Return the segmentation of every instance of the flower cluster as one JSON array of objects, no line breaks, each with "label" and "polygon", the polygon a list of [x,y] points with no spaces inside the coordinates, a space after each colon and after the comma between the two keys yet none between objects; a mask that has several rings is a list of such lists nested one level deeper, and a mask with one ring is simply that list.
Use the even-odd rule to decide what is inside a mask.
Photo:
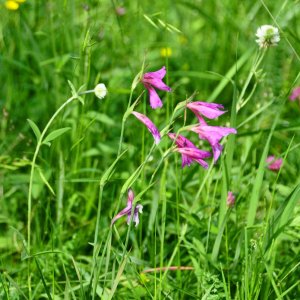
[{"label": "flower cluster", "polygon": [[256,41],[260,47],[261,48],[267,48],[271,46],[277,46],[278,42],[280,41],[280,37],[278,28],[275,27],[270,25],[263,25],[259,27],[256,33],[256,37],[257,37]]},{"label": "flower cluster", "polygon": [[[209,126],[206,122],[204,118],[211,119],[215,119],[225,113],[224,108],[221,104],[201,102],[201,101],[187,103],[187,108],[190,109],[196,116],[199,122],[190,128],[190,130],[198,134],[200,139],[208,141],[212,148],[214,161],[215,163],[218,159],[223,149],[223,148],[220,142],[222,138],[230,134],[235,134],[237,133],[236,129],[216,126]],[[168,137],[175,142],[176,146],[173,150],[181,154],[182,160],[182,167],[189,166],[194,162],[198,163],[204,168],[208,168],[208,163],[204,160],[212,156],[211,152],[198,149],[190,140],[181,135],[169,132]],[[162,81],[166,73],[166,68],[162,67],[160,70],[153,72],[146,73],[141,77],[141,82],[148,91],[150,100],[150,105],[153,110],[163,106],[162,102],[155,89],[171,92],[171,88]],[[127,222],[129,225],[132,216],[134,221],[138,226],[139,220],[138,213],[142,211],[142,205],[139,204],[133,207],[134,196],[133,192],[130,188],[128,192],[127,206],[116,215],[112,220],[111,224],[113,225],[117,220],[123,216],[127,216]],[[132,114],[145,125],[154,138],[156,145],[161,141],[161,134],[155,125],[147,116],[136,111],[132,111]],[[95,89],[95,93],[97,97],[102,98],[106,95],[106,87],[102,84],[98,84]]]},{"label": "flower cluster", "polygon": [[[220,142],[223,138],[230,134],[237,134],[236,128],[227,127],[211,126],[207,124],[206,119],[212,120],[217,118],[225,113],[223,105],[215,103],[208,103],[199,101],[189,102],[186,106],[189,110],[193,112],[198,120],[197,124],[188,127],[189,130],[197,134],[200,140],[205,140],[211,145],[213,155],[208,151],[198,149],[192,142],[182,135],[170,132],[169,131],[168,136],[175,144],[174,151],[181,153],[182,163],[182,167],[189,166],[194,162],[198,163],[204,168],[208,168],[208,164],[205,160],[212,156],[215,164],[223,151],[223,147]],[[171,92],[171,88],[163,82],[167,69],[163,66],[159,71],[144,73],[140,80],[148,92],[151,108],[156,109],[164,106],[161,100],[155,89]],[[276,46],[280,40],[279,29],[270,25],[264,25],[259,27],[256,33],[256,41],[261,48],[267,48],[271,46]],[[133,191],[130,188],[128,192],[127,206],[122,210],[111,220],[111,226],[122,216],[127,216],[127,225],[133,219],[137,227],[139,223],[139,215],[142,211],[143,206],[139,204],[133,207],[134,195]],[[161,137],[160,132],[151,120],[147,116],[132,110],[132,114],[145,125],[154,138],[156,144],[160,143]],[[273,156],[269,156],[266,162],[269,169],[273,171],[278,171],[282,165],[282,159],[277,159]],[[98,84],[94,90],[97,97],[101,99],[106,95],[107,91],[104,84]],[[235,195],[229,190],[227,197],[227,207],[233,207],[235,203]],[[300,98],[300,87],[295,89],[290,97],[291,102]],[[170,48],[163,48],[160,55],[164,57],[169,57],[172,53]]]},{"label": "flower cluster", "polygon": [[[187,108],[191,110],[196,116],[199,122],[199,123],[192,127],[190,130],[198,134],[199,138],[203,140],[207,140],[212,147],[214,162],[218,160],[223,148],[220,142],[222,138],[230,134],[237,134],[236,129],[232,128],[213,126],[209,126],[204,119],[204,117],[208,119],[213,119],[217,118],[226,112],[221,104],[201,102],[200,100],[195,102],[191,102],[187,104]],[[177,135],[174,133],[169,133],[168,137],[175,141],[176,145],[175,151],[179,152],[182,156],[182,167],[190,166],[192,162],[198,162],[203,168],[208,168],[208,164],[204,159],[211,157],[211,152],[200,150],[190,141],[182,135]],[[166,73],[165,67],[162,67],[161,69],[155,72],[150,72],[143,75],[141,81],[149,92],[150,100],[150,106],[154,109],[162,106],[162,102],[155,90],[154,87],[161,90],[171,91],[171,88],[166,85],[162,80]],[[131,113],[143,123],[144,123],[155,139],[156,144],[158,144],[161,138],[160,134],[157,128],[148,117],[135,111]]]},{"label": "flower cluster", "polygon": [[[220,143],[221,139],[226,136],[230,134],[235,134],[237,133],[236,129],[232,128],[215,126],[209,126],[203,118],[214,119],[225,113],[224,108],[222,105],[214,103],[207,103],[199,101],[187,103],[187,108],[191,110],[196,116],[200,124],[193,125],[190,130],[198,134],[200,139],[208,141],[212,148],[214,161],[215,162],[217,161],[223,149],[222,145]],[[192,142],[188,140],[185,137],[177,135],[179,136],[177,138],[175,134],[169,134],[170,139],[176,139],[175,142],[177,146],[175,150],[176,151],[182,154],[182,168],[186,165],[190,165],[194,161],[198,163],[205,168],[207,168],[208,164],[202,160],[209,157],[211,157],[210,152],[199,150]]]}]

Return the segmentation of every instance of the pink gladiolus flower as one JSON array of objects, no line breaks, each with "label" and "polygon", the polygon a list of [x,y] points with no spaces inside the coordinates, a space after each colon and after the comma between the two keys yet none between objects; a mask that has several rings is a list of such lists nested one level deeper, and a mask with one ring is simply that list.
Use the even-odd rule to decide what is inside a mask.
[{"label": "pink gladiolus flower", "polygon": [[193,162],[194,161],[198,163],[205,168],[208,168],[208,163],[203,159],[210,157],[211,153],[207,151],[204,151],[199,149],[189,140],[183,136],[181,135],[177,135],[174,133],[169,133],[168,136],[173,140],[176,138],[175,142],[177,146],[178,147],[174,150],[182,154],[182,168],[186,166],[190,166]]},{"label": "pink gladiolus flower", "polygon": [[235,198],[234,194],[230,191],[228,191],[227,200],[227,206],[230,207],[234,206],[235,202]]},{"label": "pink gladiolus flower", "polygon": [[224,109],[223,105],[214,103],[209,103],[197,101],[195,102],[191,102],[187,104],[187,107],[195,114],[201,124],[203,121],[202,115],[209,119],[214,119],[227,112],[222,110]]},{"label": "pink gladiolus flower", "polygon": [[292,94],[291,94],[289,99],[292,101],[295,101],[296,99],[300,100],[300,87],[295,87],[297,88],[293,89]]},{"label": "pink gladiolus flower", "polygon": [[213,152],[214,160],[215,163],[217,161],[223,149],[222,145],[219,143],[222,138],[230,134],[235,134],[237,133],[236,129],[232,128],[213,126],[204,125],[200,125],[192,128],[191,130],[197,133],[198,134],[200,139],[202,139],[207,140],[210,144],[212,148]]},{"label": "pink gladiolus flower", "polygon": [[141,80],[141,81],[147,90],[148,90],[150,99],[150,106],[154,109],[159,108],[157,107],[162,107],[162,102],[154,88],[161,90],[164,90],[170,92],[171,88],[166,85],[162,80],[164,77],[166,73],[166,69],[167,68],[163,67],[161,69],[155,72],[149,72],[144,74]]},{"label": "pink gladiolus flower", "polygon": [[275,156],[271,155],[273,156],[268,156],[266,160],[266,161],[268,165],[268,169],[274,171],[278,171],[281,167],[283,162],[282,158],[276,159]]},{"label": "pink gladiolus flower", "polygon": [[[127,215],[127,224],[129,225],[131,220],[131,216],[133,208],[132,206],[134,198],[134,194],[131,188],[130,190],[129,188],[128,193],[127,206],[122,210],[113,218],[111,222],[111,226],[120,218],[123,216]],[[135,227],[138,226],[139,222],[139,213],[142,213],[143,206],[140,204],[139,204],[135,206],[133,213],[133,222],[135,222]]]},{"label": "pink gladiolus flower", "polygon": [[142,114],[135,111],[133,111],[132,114],[143,123],[144,123],[150,132],[153,136],[155,140],[155,143],[158,144],[160,142],[161,138],[160,134],[158,130],[151,120],[146,116]]}]

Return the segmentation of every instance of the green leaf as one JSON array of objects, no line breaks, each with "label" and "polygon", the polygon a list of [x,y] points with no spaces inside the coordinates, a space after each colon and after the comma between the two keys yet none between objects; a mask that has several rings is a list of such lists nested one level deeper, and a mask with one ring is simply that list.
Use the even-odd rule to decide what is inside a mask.
[{"label": "green leaf", "polygon": [[55,130],[48,134],[48,136],[44,139],[43,144],[46,144],[50,142],[51,141],[52,141],[66,132],[72,128],[69,127],[65,127],[67,128],[63,128]]},{"label": "green leaf", "polygon": [[81,103],[82,105],[86,104],[84,102],[84,100],[81,96],[77,96],[77,98]]},{"label": "green leaf", "polygon": [[135,77],[132,83],[131,87],[131,91],[133,91],[141,80],[142,72],[141,70]]},{"label": "green leaf", "polygon": [[277,123],[279,119],[279,114],[275,116],[273,124],[267,139],[265,142],[263,152],[260,161],[259,166],[256,172],[256,175],[251,194],[249,202],[248,214],[247,219],[247,226],[249,227],[254,225],[256,214],[257,209],[259,201],[261,188],[262,187],[263,179],[266,167],[266,160],[269,149],[270,143]]},{"label": "green leaf", "polygon": [[230,214],[231,210],[230,208],[226,213],[223,219],[222,220],[221,226],[219,226],[219,228],[217,236],[215,240],[213,248],[211,257],[214,262],[216,261],[218,256],[221,244],[223,233],[225,229],[226,224]]},{"label": "green leaf", "polygon": [[111,165],[105,172],[102,176],[100,180],[100,186],[104,186],[108,180],[109,180],[113,173],[115,169],[115,167],[120,158],[128,151],[126,150],[122,152]]},{"label": "green leaf", "polygon": [[74,86],[71,81],[68,80],[68,83],[71,89],[72,95],[73,96],[77,96],[77,92]]},{"label": "green leaf", "polygon": [[284,230],[287,225],[293,221],[293,211],[297,205],[298,200],[299,202],[300,192],[300,184],[298,184],[290,194],[284,201],[277,210],[274,215],[270,220],[267,229],[265,243],[265,251],[269,248],[273,240]]},{"label": "green leaf", "polygon": [[40,168],[38,168],[38,171],[41,178],[44,183],[48,188],[53,195],[55,196],[55,193],[53,189],[46,178],[46,176],[45,176]]},{"label": "green leaf", "polygon": [[41,133],[38,127],[32,120],[28,119],[27,120],[34,133],[38,142],[39,138],[40,140]]},{"label": "green leaf", "polygon": [[143,15],[144,17],[151,25],[157,29],[159,29],[159,27],[154,23],[150,17],[145,14]]}]

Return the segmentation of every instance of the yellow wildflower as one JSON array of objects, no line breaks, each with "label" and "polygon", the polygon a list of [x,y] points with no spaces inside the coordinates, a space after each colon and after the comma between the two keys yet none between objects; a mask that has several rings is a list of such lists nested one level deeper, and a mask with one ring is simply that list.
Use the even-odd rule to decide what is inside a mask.
[{"label": "yellow wildflower", "polygon": [[19,4],[15,1],[6,1],[5,3],[5,7],[9,10],[17,10],[19,8]]},{"label": "yellow wildflower", "polygon": [[19,4],[23,3],[27,0],[7,0],[5,3],[5,7],[9,10],[17,10],[19,8]]},{"label": "yellow wildflower", "polygon": [[160,55],[163,57],[170,57],[172,54],[172,49],[169,47],[163,47],[165,48],[161,48],[160,51]]}]

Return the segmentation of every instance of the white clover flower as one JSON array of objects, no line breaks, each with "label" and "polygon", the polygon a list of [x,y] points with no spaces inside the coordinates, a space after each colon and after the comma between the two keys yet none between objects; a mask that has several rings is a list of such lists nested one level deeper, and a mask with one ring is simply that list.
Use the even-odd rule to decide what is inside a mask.
[{"label": "white clover flower", "polygon": [[94,89],[95,96],[99,98],[99,99],[103,99],[106,95],[107,93],[107,89],[105,85],[106,84],[101,83],[97,85],[96,86]]},{"label": "white clover flower", "polygon": [[263,25],[259,27],[256,33],[256,37],[257,37],[256,41],[260,47],[261,48],[267,48],[271,46],[277,46],[277,43],[280,41],[280,37],[278,28],[275,27],[270,25]]}]

